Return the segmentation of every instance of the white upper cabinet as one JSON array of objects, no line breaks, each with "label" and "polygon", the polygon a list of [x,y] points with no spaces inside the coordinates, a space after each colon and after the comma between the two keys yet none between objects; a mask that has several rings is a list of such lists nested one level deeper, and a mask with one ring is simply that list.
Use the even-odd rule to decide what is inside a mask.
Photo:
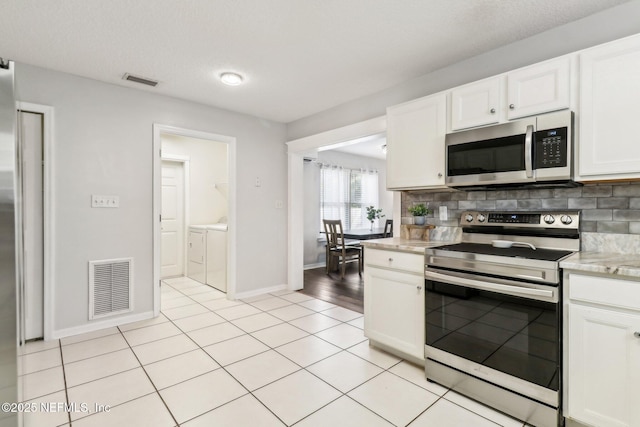
[{"label": "white upper cabinet", "polygon": [[502,78],[496,77],[465,85],[451,90],[451,129],[456,130],[497,123],[500,121],[500,89]]},{"label": "white upper cabinet", "polygon": [[640,134],[638,130],[638,119],[640,115],[640,34],[586,50],[580,53],[580,109],[578,133],[576,145],[579,149],[579,181],[597,180],[640,178]]},{"label": "white upper cabinet", "polygon": [[446,94],[442,93],[387,108],[387,189],[394,190],[424,188],[443,188],[445,183],[445,145],[446,123]]},{"label": "white upper cabinet", "polygon": [[566,56],[516,70],[508,73],[455,88],[451,90],[451,109],[450,114],[452,131],[493,124],[528,116],[569,108],[571,97],[571,56]]},{"label": "white upper cabinet", "polygon": [[570,56],[556,59],[517,70],[507,74],[507,116],[509,120],[547,112],[569,108],[570,102]]}]

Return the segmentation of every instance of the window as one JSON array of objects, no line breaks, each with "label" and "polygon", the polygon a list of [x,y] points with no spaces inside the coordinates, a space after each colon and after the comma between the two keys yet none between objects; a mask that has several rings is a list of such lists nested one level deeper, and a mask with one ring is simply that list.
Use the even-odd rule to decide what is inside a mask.
[{"label": "window", "polygon": [[324,230],[322,219],[341,219],[344,230],[349,229],[369,228],[369,222],[367,218],[366,206],[378,206],[378,175],[376,171],[360,170],[322,164],[320,180],[320,220],[321,218],[320,229]]}]

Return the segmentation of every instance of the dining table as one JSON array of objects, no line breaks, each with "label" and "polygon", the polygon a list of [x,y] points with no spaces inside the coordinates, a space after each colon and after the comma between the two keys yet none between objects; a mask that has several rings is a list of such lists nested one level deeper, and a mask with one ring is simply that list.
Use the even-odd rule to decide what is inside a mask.
[{"label": "dining table", "polygon": [[384,237],[384,227],[369,229],[370,228],[361,229],[354,229],[344,230],[343,234],[345,239],[356,240],[366,240],[382,238]]}]

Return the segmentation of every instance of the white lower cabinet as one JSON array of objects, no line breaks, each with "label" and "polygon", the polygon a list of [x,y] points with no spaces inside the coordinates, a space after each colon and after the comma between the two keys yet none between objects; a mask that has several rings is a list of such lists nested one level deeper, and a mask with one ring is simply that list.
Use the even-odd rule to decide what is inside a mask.
[{"label": "white lower cabinet", "polygon": [[640,425],[640,312],[640,282],[604,277],[570,274],[568,282],[569,294],[568,305],[568,326],[565,337],[567,353],[566,374],[567,404],[565,408],[565,416],[582,424],[590,426],[632,427]]},{"label": "white lower cabinet", "polygon": [[[424,274],[424,256],[398,252],[365,248],[364,290],[365,334],[374,344],[382,345],[384,349],[419,363],[424,361],[425,329]],[[396,268],[396,261],[402,269]]]}]

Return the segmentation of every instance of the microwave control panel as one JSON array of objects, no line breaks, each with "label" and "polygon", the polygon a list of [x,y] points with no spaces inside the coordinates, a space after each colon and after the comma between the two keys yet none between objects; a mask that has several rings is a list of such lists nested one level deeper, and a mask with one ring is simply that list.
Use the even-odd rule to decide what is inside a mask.
[{"label": "microwave control panel", "polygon": [[534,164],[536,169],[560,167],[567,167],[567,149],[568,145],[567,140],[567,128],[548,129],[535,132]]}]

